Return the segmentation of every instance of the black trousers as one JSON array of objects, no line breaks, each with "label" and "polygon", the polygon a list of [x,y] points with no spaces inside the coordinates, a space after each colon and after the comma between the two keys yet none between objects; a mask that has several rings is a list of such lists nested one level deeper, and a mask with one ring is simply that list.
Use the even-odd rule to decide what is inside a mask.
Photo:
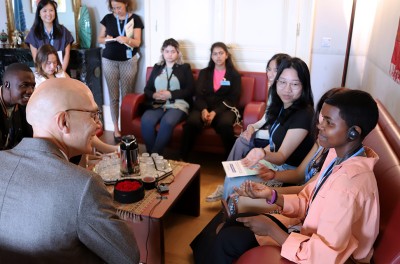
[{"label": "black trousers", "polygon": [[[201,118],[201,112],[195,109],[190,112],[185,124],[183,128],[183,135],[181,149],[181,157],[183,158],[187,157],[187,156],[192,149],[195,143],[197,137],[203,129],[204,124]],[[222,140],[225,150],[227,156],[232,148],[235,141],[233,126],[236,116],[231,110],[227,110],[223,112],[216,115],[211,124],[211,125],[220,136]]]},{"label": "black trousers", "polygon": [[[235,260],[236,260],[249,249],[259,246],[254,234],[250,229],[246,227],[241,223],[237,222],[235,218],[242,217],[259,215],[256,213],[241,213],[233,216],[227,220],[217,235],[216,230],[220,223],[224,222],[224,216],[221,210],[210,222],[194,240],[191,244],[195,261],[195,263],[201,264],[206,263],[225,264],[230,264]],[[282,229],[287,232],[287,228],[273,216],[265,213],[265,216],[270,218]]]}]

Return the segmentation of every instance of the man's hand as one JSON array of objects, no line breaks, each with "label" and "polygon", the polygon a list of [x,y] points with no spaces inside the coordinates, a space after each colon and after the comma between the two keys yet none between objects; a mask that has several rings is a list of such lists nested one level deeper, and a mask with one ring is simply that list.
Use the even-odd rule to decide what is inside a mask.
[{"label": "man's hand", "polygon": [[270,199],[272,196],[272,189],[263,184],[254,182],[248,180],[241,184],[240,188],[234,187],[235,192],[240,196],[250,197],[251,198],[256,199],[261,198]]},{"label": "man's hand", "polygon": [[258,163],[258,161],[259,161],[265,157],[265,151],[261,148],[253,148],[247,155],[246,157],[241,160],[243,165],[247,167],[250,167]]}]

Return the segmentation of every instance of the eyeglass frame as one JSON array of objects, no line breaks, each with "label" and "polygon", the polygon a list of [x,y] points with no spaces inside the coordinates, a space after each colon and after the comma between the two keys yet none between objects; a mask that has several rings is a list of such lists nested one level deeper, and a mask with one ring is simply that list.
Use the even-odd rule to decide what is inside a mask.
[{"label": "eyeglass frame", "polygon": [[68,109],[63,111],[66,111],[64,112],[72,111],[85,112],[90,113],[91,118],[96,122],[100,121],[102,116],[102,111],[100,109],[93,111],[86,110],[80,109]]},{"label": "eyeglass frame", "polygon": [[302,87],[302,83],[299,81],[295,83],[293,82],[289,82],[285,80],[280,79],[276,80],[277,84],[276,85],[281,88],[286,88],[288,84],[292,91],[299,91]]}]

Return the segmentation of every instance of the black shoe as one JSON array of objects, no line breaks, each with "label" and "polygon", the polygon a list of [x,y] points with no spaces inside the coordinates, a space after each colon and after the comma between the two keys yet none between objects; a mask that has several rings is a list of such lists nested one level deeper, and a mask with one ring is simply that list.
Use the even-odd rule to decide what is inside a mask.
[{"label": "black shoe", "polygon": [[115,143],[120,143],[121,141],[121,136],[117,136],[119,137],[115,136],[115,133],[113,133],[113,135]]}]

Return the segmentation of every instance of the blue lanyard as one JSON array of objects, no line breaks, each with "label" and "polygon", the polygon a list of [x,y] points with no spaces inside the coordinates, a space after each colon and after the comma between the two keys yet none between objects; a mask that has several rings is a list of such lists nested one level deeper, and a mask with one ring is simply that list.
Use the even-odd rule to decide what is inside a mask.
[{"label": "blue lanyard", "polygon": [[53,46],[54,44],[53,29],[52,27],[52,31],[51,29],[50,33],[47,33],[46,29],[44,29],[45,33],[47,36],[49,40],[50,45]]},{"label": "blue lanyard", "polygon": [[[326,180],[331,174],[333,170],[335,163],[337,160],[337,158],[335,158],[323,172],[319,178],[317,184],[316,184],[312,194],[312,198],[309,202],[306,212],[306,216],[308,213],[308,211],[311,205],[311,204],[324,183],[326,182]],[[358,149],[358,151],[353,154],[349,157],[344,159],[341,163],[346,160],[355,156],[357,156],[364,152],[365,151],[364,147],[362,147]]]},{"label": "blue lanyard", "polygon": [[283,108],[282,107],[277,118],[274,123],[271,127],[270,132],[271,130],[270,135],[270,150],[271,152],[275,152],[276,151],[275,149],[275,145],[273,141],[273,136],[277,128],[279,127],[280,123],[279,124],[278,120],[283,110]]},{"label": "blue lanyard", "polygon": [[121,26],[120,25],[118,16],[116,16],[116,20],[118,28],[119,36],[124,36],[125,32],[125,27],[127,23],[128,18],[128,14],[127,12],[123,28],[122,32],[121,30]]}]

